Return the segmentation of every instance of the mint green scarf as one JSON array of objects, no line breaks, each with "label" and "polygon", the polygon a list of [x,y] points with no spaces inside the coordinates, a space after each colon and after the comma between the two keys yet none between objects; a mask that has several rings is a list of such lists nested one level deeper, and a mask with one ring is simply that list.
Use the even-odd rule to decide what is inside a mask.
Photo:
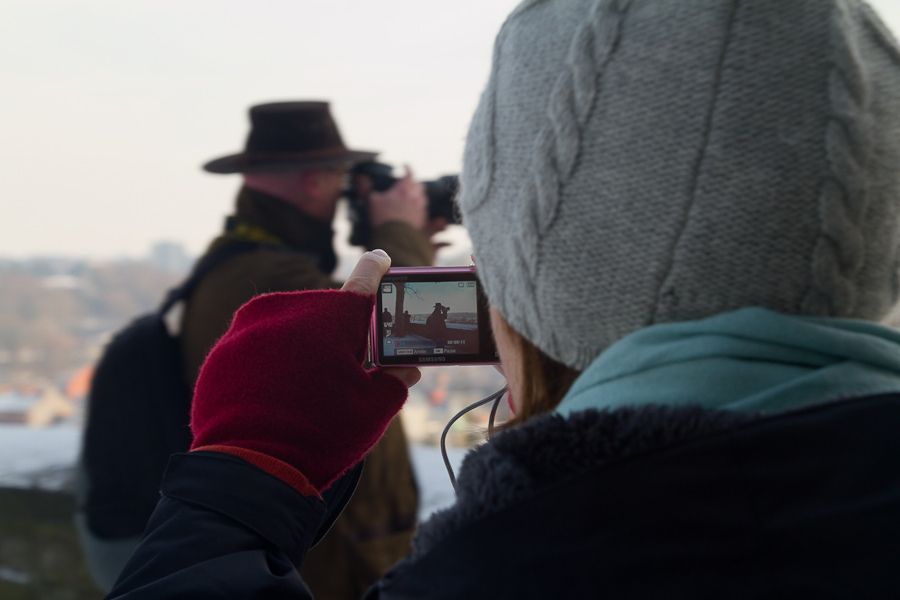
[{"label": "mint green scarf", "polygon": [[598,409],[651,404],[678,405],[693,404],[716,409],[773,413],[833,400],[900,391],[900,332],[875,323],[856,320],[789,316],[758,308],[746,308],[701,320],[651,326],[632,333],[603,352],[579,377],[556,410],[563,415],[590,408]]}]

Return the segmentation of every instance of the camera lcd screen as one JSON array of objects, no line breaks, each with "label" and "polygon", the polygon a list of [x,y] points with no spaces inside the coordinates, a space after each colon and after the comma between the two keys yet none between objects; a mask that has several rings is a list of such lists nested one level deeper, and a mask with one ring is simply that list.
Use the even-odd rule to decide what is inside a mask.
[{"label": "camera lcd screen", "polygon": [[376,337],[378,363],[386,365],[409,364],[469,364],[498,362],[490,330],[486,304],[480,292],[479,283],[473,272],[459,269],[441,273],[435,269],[427,269],[420,273],[390,274],[381,281],[376,310],[374,332]]}]

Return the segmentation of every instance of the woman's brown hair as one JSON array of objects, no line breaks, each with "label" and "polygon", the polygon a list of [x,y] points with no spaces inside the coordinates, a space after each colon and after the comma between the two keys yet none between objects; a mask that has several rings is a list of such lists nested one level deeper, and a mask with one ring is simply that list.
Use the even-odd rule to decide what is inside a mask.
[{"label": "woman's brown hair", "polygon": [[552,359],[526,339],[501,318],[494,325],[502,327],[513,345],[518,348],[521,360],[519,378],[522,384],[520,393],[522,397],[515,399],[519,410],[514,417],[503,425],[504,429],[524,422],[532,417],[552,411],[556,408],[578,376],[580,372]]}]

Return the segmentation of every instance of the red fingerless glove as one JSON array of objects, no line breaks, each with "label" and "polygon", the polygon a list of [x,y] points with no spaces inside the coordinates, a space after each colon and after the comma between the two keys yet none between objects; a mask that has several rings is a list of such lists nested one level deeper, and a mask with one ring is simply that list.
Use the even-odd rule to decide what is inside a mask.
[{"label": "red fingerless glove", "polygon": [[228,331],[213,348],[202,367],[195,389],[191,425],[194,436],[192,450],[214,450],[236,454],[274,474],[306,494],[303,478],[290,469],[298,470],[318,492],[323,491],[360,460],[375,445],[408,396],[404,383],[378,369],[364,370],[363,361],[374,299],[344,291],[314,291],[267,294],[255,298],[238,310]]}]

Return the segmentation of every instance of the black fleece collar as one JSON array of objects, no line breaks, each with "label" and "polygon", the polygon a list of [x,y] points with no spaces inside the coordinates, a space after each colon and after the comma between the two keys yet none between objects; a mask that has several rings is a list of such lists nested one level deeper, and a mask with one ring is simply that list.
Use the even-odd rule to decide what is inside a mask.
[{"label": "black fleece collar", "polygon": [[434,546],[463,526],[505,509],[543,490],[602,465],[665,447],[677,442],[727,430],[757,418],[751,414],[711,410],[695,407],[651,406],[608,411],[589,410],[576,413],[567,418],[555,413],[542,416],[500,434],[489,442],[473,450],[465,457],[458,479],[457,501],[451,508],[438,512],[422,525],[413,541],[413,557],[426,553]]},{"label": "black fleece collar", "polygon": [[770,417],[686,407],[649,406],[541,417],[500,435],[468,455],[460,472],[458,502],[421,525],[411,554],[370,591],[366,598],[480,598],[625,597],[646,598],[891,597],[900,583],[894,560],[900,550],[900,441],[895,428],[900,419],[900,395],[886,395],[833,402]]}]

